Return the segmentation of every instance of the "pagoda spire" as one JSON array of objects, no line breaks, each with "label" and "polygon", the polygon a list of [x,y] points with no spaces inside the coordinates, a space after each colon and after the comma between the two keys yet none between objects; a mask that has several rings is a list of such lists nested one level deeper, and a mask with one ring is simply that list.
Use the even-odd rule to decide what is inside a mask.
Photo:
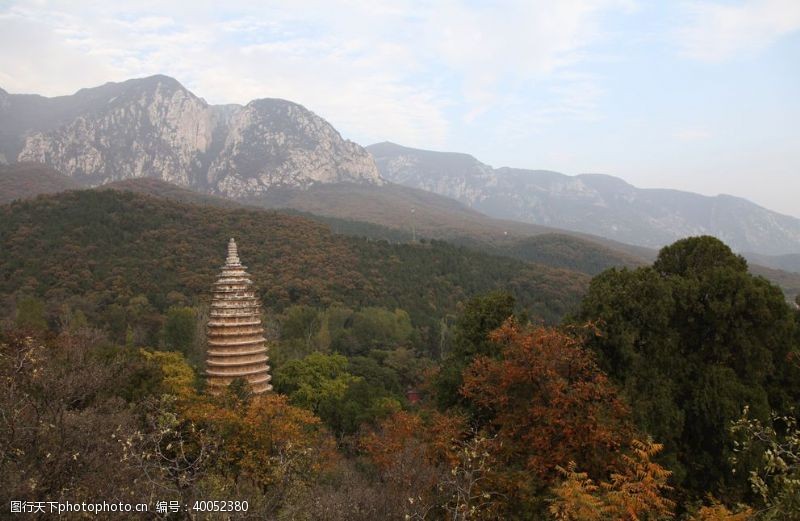
[{"label": "pagoda spire", "polygon": [[207,381],[209,391],[216,394],[237,378],[242,378],[249,382],[254,393],[261,393],[271,390],[266,341],[260,318],[260,306],[250,277],[240,260],[235,240],[231,238],[228,243],[227,259],[213,288],[213,296],[208,324]]},{"label": "pagoda spire", "polygon": [[226,261],[226,266],[230,267],[237,266],[241,266],[240,260],[238,256],[238,249],[234,238],[230,238],[228,245],[228,253]]}]

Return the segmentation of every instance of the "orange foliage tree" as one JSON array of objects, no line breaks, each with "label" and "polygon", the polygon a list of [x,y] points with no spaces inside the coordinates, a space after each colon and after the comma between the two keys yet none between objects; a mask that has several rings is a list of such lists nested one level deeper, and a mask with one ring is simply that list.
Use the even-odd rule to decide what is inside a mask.
[{"label": "orange foliage tree", "polygon": [[324,427],[320,419],[307,410],[292,406],[285,395],[269,393],[248,398],[239,404],[220,403],[228,400],[203,396],[187,407],[184,414],[185,418],[219,443],[215,460],[217,470],[238,480],[247,479],[265,492],[271,488],[284,486],[293,481],[310,481],[323,470],[334,462],[337,456],[334,440]]},{"label": "orange foliage tree", "polygon": [[556,466],[565,466],[571,461],[578,461],[589,473],[602,473],[609,470],[623,447],[629,443],[632,431],[629,425],[627,409],[606,377],[597,366],[591,353],[585,349],[579,339],[552,328],[521,328],[512,319],[490,335],[492,339],[503,346],[500,358],[477,357],[465,372],[462,394],[480,408],[490,434],[496,436],[494,446],[499,460],[508,466],[529,472],[546,481],[556,478]]},{"label": "orange foliage tree", "polygon": [[[663,449],[662,445],[650,441],[644,442],[634,440],[627,453],[622,456],[617,467],[611,474],[610,480],[597,484],[584,472],[579,472],[574,462],[570,463],[566,469],[558,467],[564,479],[550,490],[553,496],[550,502],[549,513],[552,519],[559,521],[651,521],[676,519],[674,511],[675,503],[666,496],[672,488],[667,483],[672,473],[651,459]],[[687,521],[750,521],[757,517],[750,507],[740,505],[735,511],[730,510],[710,495],[706,505],[700,505],[681,518]]]},{"label": "orange foliage tree", "polygon": [[312,486],[321,475],[337,463],[338,457],[334,440],[319,418],[308,410],[292,406],[286,396],[274,393],[253,396],[245,380],[237,380],[218,396],[196,392],[194,388],[194,373],[179,352],[150,352],[142,350],[140,354],[144,360],[157,366],[162,378],[157,390],[162,395],[152,397],[143,404],[143,418],[146,428],[129,437],[126,443],[126,460],[156,488],[187,504],[200,500],[245,497],[251,501],[251,511],[270,518],[286,506],[289,497]]},{"label": "orange foliage tree", "polygon": [[434,466],[442,464],[448,467],[458,460],[453,443],[464,438],[467,429],[465,421],[462,417],[433,413],[427,422],[417,414],[405,411],[397,411],[381,423],[378,429],[369,432],[361,438],[361,447],[375,466],[382,472],[391,473],[394,477],[408,483],[415,480],[419,473],[418,463]]},{"label": "orange foliage tree", "polygon": [[393,496],[394,501],[405,504],[405,519],[425,519],[451,511],[457,514],[447,516],[453,519],[478,519],[478,516],[465,517],[456,513],[464,511],[464,504],[484,496],[479,490],[489,466],[482,454],[477,454],[468,437],[468,429],[464,418],[432,412],[425,418],[407,411],[398,411],[383,421],[378,428],[361,437],[361,447],[368,458],[377,468],[385,493]]},{"label": "orange foliage tree", "polygon": [[552,490],[555,497],[549,509],[551,516],[558,521],[634,521],[672,519],[674,503],[664,495],[672,488],[666,483],[671,473],[650,459],[663,449],[661,445],[650,442],[645,443],[634,440],[631,445],[629,454],[623,455],[618,470],[612,473],[610,481],[603,481],[597,486],[586,473],[577,471],[574,462],[570,463],[567,469],[559,468],[565,479]]}]

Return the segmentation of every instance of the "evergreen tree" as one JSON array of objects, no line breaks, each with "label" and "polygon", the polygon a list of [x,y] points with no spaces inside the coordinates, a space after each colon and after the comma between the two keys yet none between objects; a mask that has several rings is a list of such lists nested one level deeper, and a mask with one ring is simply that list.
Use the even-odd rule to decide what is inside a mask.
[{"label": "evergreen tree", "polygon": [[448,408],[459,404],[466,405],[460,394],[460,389],[463,383],[462,371],[478,356],[496,357],[502,348],[488,337],[490,333],[501,326],[514,312],[515,300],[513,296],[505,292],[497,291],[476,297],[467,302],[454,327],[453,349],[442,363],[440,372],[435,382],[437,401],[441,408]]},{"label": "evergreen tree", "polygon": [[[582,321],[595,321],[601,333],[590,341],[603,367],[622,388],[631,405],[639,427],[665,445],[664,461],[675,473],[676,480],[697,494],[720,490],[734,478],[729,463],[732,445],[727,428],[746,404],[757,417],[766,417],[771,409],[784,410],[800,396],[796,371],[787,361],[795,349],[795,319],[780,290],[761,278],[748,274],[746,261],[717,239],[707,236],[685,239],[663,249],[652,267],[606,271],[593,280],[578,317]],[[740,480],[735,484],[743,491],[744,483]]]},{"label": "evergreen tree", "polygon": [[169,309],[167,315],[163,331],[164,341],[168,348],[179,351],[188,356],[194,344],[196,329],[195,323],[196,319],[194,310],[189,307],[182,307],[174,306]]}]

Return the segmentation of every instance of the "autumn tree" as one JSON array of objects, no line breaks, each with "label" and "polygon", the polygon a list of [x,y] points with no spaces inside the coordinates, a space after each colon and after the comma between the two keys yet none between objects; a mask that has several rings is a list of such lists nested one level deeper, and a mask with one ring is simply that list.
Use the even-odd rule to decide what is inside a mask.
[{"label": "autumn tree", "polygon": [[250,515],[262,518],[273,518],[286,506],[288,498],[297,496],[312,487],[322,472],[334,465],[338,459],[333,439],[319,418],[307,410],[290,404],[288,397],[275,393],[252,395],[245,380],[236,380],[218,394],[199,393],[196,389],[196,375],[182,354],[176,351],[155,351],[139,350],[139,356],[160,371],[160,379],[155,393],[141,403],[139,428],[121,439],[126,466],[140,476],[141,494],[160,492],[160,500],[176,500],[188,505],[197,500],[229,500],[234,497],[250,502]]},{"label": "autumn tree", "polygon": [[632,432],[627,421],[628,411],[607,378],[599,369],[591,352],[584,347],[579,338],[554,329],[520,327],[512,319],[491,335],[491,340],[501,347],[500,357],[478,356],[465,372],[462,393],[488,417],[490,432],[496,434],[497,457],[510,468],[522,468],[548,483],[555,477],[557,465],[565,466],[571,461],[577,461],[595,476],[609,469],[616,458],[619,448],[626,445]]},{"label": "autumn tree", "polygon": [[554,497],[549,508],[549,512],[553,519],[560,521],[653,521],[673,519],[674,502],[666,497],[671,488],[667,483],[670,472],[651,460],[663,447],[658,444],[633,440],[628,453],[623,454],[607,481],[603,480],[596,484],[587,473],[578,471],[574,462],[570,462],[567,468],[557,467],[563,478],[552,490]]},{"label": "autumn tree", "polygon": [[157,370],[134,354],[106,348],[105,339],[95,331],[84,329],[82,333],[66,333],[43,340],[13,331],[0,333],[0,450],[0,499],[5,505],[11,500],[46,501],[91,501],[99,496],[111,501],[139,501],[141,491],[136,484],[137,475],[125,463],[121,441],[137,429],[137,412],[141,401],[152,395],[155,387],[146,383],[158,379]]},{"label": "autumn tree", "polygon": [[747,506],[740,506],[732,510],[712,497],[710,504],[701,506],[687,517],[687,521],[753,521],[758,519],[756,512],[751,508]]},{"label": "autumn tree", "polygon": [[552,497],[548,511],[552,519],[560,521],[631,521],[683,519],[687,521],[755,521],[756,513],[749,507],[740,505],[732,510],[711,496],[707,497],[705,503],[688,507],[688,512],[682,516],[675,515],[676,505],[670,497],[672,488],[668,483],[671,473],[652,459],[664,448],[659,444],[634,440],[607,480],[592,480],[587,473],[577,470],[577,466],[573,461],[565,468],[558,467],[563,479],[551,491]]},{"label": "autumn tree", "polygon": [[[467,493],[471,499],[477,489],[476,482],[466,483],[467,477],[464,472],[480,472],[469,462],[461,460],[459,450],[466,439],[467,427],[465,418],[432,412],[427,418],[405,411],[397,411],[361,437],[360,446],[376,469],[387,494],[391,494],[395,502],[404,506],[405,514],[408,519],[431,519],[444,513],[448,505],[460,511]],[[459,462],[464,463],[459,470]]]},{"label": "autumn tree", "polygon": [[510,293],[498,291],[475,297],[468,301],[456,322],[454,328],[452,349],[443,360],[440,371],[436,379],[435,384],[437,402],[442,409],[460,405],[470,407],[464,401],[465,396],[459,391],[463,383],[463,372],[476,356],[495,357],[500,353],[500,346],[490,337],[490,333],[501,326],[514,313],[515,299]]}]

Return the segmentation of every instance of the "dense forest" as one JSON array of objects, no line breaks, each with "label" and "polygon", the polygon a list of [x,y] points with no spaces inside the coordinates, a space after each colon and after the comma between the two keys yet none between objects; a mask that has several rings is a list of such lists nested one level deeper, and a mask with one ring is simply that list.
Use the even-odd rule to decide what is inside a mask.
[{"label": "dense forest", "polygon": [[584,274],[478,253],[438,241],[415,244],[394,244],[384,241],[334,235],[328,227],[303,218],[270,211],[247,209],[229,209],[186,204],[120,191],[75,191],[0,207],[0,240],[5,254],[0,259],[0,288],[8,317],[19,298],[37,298],[46,304],[48,321],[56,322],[65,305],[86,315],[91,323],[109,328],[114,339],[121,339],[127,325],[134,329],[139,340],[154,342],[164,315],[171,305],[200,306],[210,298],[209,290],[229,236],[235,234],[245,260],[259,286],[265,309],[279,313],[290,305],[301,304],[323,308],[338,303],[354,308],[373,306],[405,310],[428,342],[441,335],[439,324],[456,311],[459,303],[472,295],[501,288],[515,295],[524,309],[553,324],[577,304],[590,279]]},{"label": "dense forest", "polygon": [[[0,207],[2,328],[0,332],[0,501],[177,501],[181,506],[212,500],[248,503],[230,519],[343,520],[404,519],[703,520],[800,520],[800,435],[795,408],[800,398],[800,315],[776,286],[748,272],[747,262],[714,237],[688,238],[663,249],[652,266],[603,269],[603,256],[577,258],[573,267],[598,272],[597,276],[485,253],[435,240],[409,244],[334,234],[328,226],[303,217],[255,209],[201,206],[111,190],[70,192]],[[269,333],[274,392],[254,397],[244,381],[236,381],[219,397],[204,392],[204,328],[212,284],[230,235],[235,235],[244,261],[257,284]],[[525,244],[524,257],[550,259],[570,249],[558,236]],[[220,519],[220,514],[183,511],[151,515],[167,519]]]}]

